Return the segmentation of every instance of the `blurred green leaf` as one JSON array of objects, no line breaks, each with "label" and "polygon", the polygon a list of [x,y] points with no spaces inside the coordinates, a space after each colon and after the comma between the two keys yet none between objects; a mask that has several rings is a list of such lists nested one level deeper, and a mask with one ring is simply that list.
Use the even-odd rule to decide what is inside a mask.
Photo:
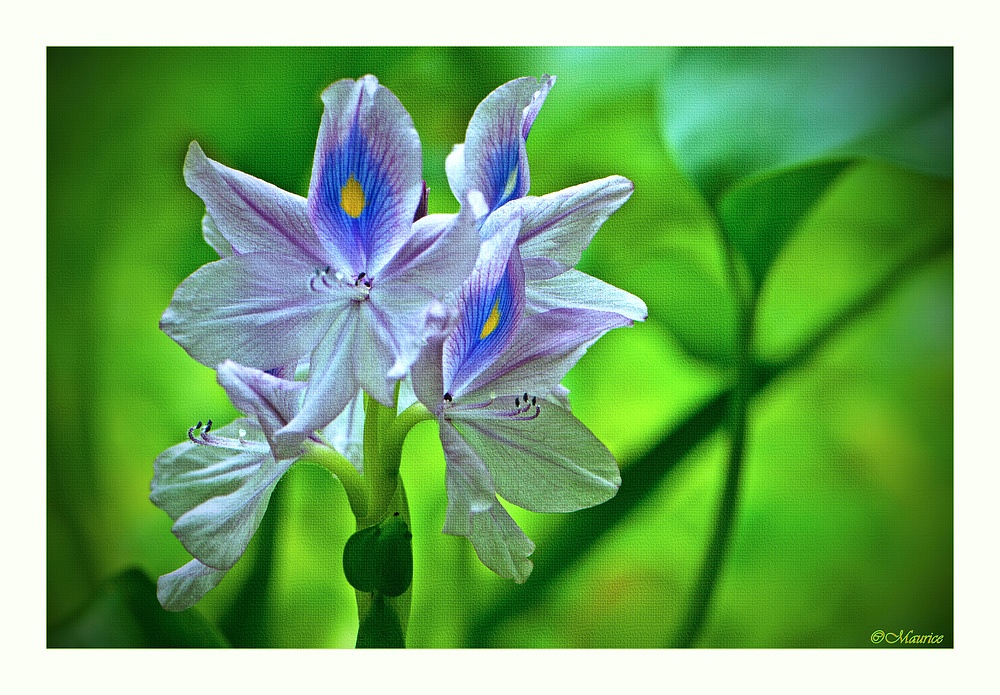
[{"label": "blurred green leaf", "polygon": [[683,348],[692,356],[712,362],[724,362],[732,355],[735,344],[737,314],[734,299],[718,273],[713,273],[708,262],[695,249],[677,245],[665,250],[660,258],[644,265],[631,277],[633,290],[646,301],[651,316],[664,323]]},{"label": "blurred green leaf", "polygon": [[742,182],[720,199],[718,212],[728,238],[745,260],[755,284],[759,286],[786,239],[795,229],[800,221],[824,194],[848,165],[848,161],[836,161],[810,165]]},{"label": "blurred green leaf", "polygon": [[[615,497],[603,504],[576,512],[568,517],[558,537],[538,548],[532,558],[536,566],[524,589],[510,590],[494,604],[491,610],[482,613],[470,629],[470,647],[487,647],[498,634],[506,618],[525,611],[550,595],[549,589],[586,553],[603,537],[647,499],[677,468],[678,464],[697,446],[718,430],[725,420],[732,391],[724,390],[695,410],[668,433],[655,447],[636,462],[622,470],[622,485]],[[905,282],[930,263],[951,251],[949,238],[926,246],[894,266],[881,281],[845,308],[843,312],[819,330],[791,359],[778,365],[759,365],[748,381],[748,398],[760,394],[776,379],[790,371],[803,366],[825,346],[859,318],[882,304]]]},{"label": "blurred green leaf", "polygon": [[48,647],[70,648],[216,648],[229,646],[224,637],[193,608],[177,613],[165,611],[156,600],[156,584],[139,569],[129,569],[111,579],[98,595],[77,615],[48,633]]},{"label": "blurred green leaf", "polygon": [[950,176],[953,169],[953,54],[951,49],[835,48],[719,48],[680,51],[663,81],[661,124],[668,143],[682,170],[693,180],[709,201],[715,202],[724,191],[747,177],[810,163],[856,157],[881,159],[931,175]]}]

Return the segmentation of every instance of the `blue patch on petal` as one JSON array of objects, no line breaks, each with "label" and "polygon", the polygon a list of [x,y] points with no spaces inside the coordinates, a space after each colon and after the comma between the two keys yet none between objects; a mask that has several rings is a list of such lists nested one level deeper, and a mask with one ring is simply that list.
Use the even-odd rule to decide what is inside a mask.
[{"label": "blue patch on petal", "polygon": [[358,124],[354,123],[346,140],[336,148],[328,153],[323,163],[318,190],[323,211],[331,223],[337,226],[346,242],[354,242],[366,259],[371,257],[377,231],[387,226],[394,200],[394,191],[386,172],[381,166],[382,162],[372,156],[371,144],[365,137]]},{"label": "blue patch on petal", "polygon": [[466,313],[462,321],[462,331],[466,338],[468,347],[463,367],[475,362],[483,369],[495,359],[505,347],[514,324],[516,300],[509,262],[493,292],[485,292],[466,305]]},{"label": "blue patch on petal", "polygon": [[499,150],[494,150],[486,165],[486,169],[490,191],[490,212],[494,211],[511,200],[520,197],[519,192],[521,187],[522,173],[520,168],[519,141],[505,143],[506,146]]}]

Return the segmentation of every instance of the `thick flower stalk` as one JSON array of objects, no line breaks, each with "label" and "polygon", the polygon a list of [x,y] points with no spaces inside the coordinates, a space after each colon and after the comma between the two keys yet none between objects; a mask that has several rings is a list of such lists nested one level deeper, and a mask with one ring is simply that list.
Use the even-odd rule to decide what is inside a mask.
[{"label": "thick flower stalk", "polygon": [[185,181],[206,202],[205,234],[222,258],[199,269],[179,286],[160,326],[197,360],[212,368],[226,360],[287,375],[303,360],[309,363],[308,382],[298,414],[274,437],[282,455],[292,455],[301,439],[331,422],[362,389],[385,406],[393,406],[394,387],[416,358],[428,305],[461,285],[475,261],[479,242],[472,222],[465,214],[420,216],[426,209],[425,189],[421,176],[421,147],[410,117],[395,96],[369,76],[358,81],[342,80],[323,92],[324,109],[307,200],[208,159],[196,142],[191,145],[185,165]]},{"label": "thick flower stalk", "polygon": [[568,410],[560,380],[595,340],[612,328],[631,325],[633,321],[618,313],[572,308],[525,314],[524,271],[516,244],[525,206],[511,202],[490,215],[484,224],[484,240],[476,266],[459,293],[440,333],[430,338],[412,370],[413,385],[416,395],[437,419],[445,456],[448,503],[444,532],[468,537],[483,563],[498,574],[522,583],[531,571],[534,546],[497,499],[497,494],[514,504],[536,512],[567,512],[601,503],[614,495],[621,481],[617,465],[609,451]]}]

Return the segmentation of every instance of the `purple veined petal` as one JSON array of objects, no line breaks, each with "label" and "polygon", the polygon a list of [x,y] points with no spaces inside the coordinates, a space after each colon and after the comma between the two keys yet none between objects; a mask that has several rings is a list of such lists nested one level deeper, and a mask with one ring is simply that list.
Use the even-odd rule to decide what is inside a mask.
[{"label": "purple veined petal", "polygon": [[228,360],[217,368],[217,378],[236,408],[257,419],[276,457],[282,459],[297,456],[299,441],[290,446],[286,440],[284,448],[277,448],[273,440],[275,433],[287,425],[297,412],[306,384],[283,379],[253,368],[248,368]]},{"label": "purple veined petal", "polygon": [[351,462],[360,474],[364,474],[364,392],[360,389],[355,396],[338,416],[326,427],[321,432],[323,439],[332,445],[337,451]]},{"label": "purple veined petal", "polygon": [[[425,334],[425,343],[411,368],[410,375],[414,394],[435,416],[439,415],[443,406],[442,398],[444,393],[442,369],[444,344],[457,324],[457,312],[453,311],[440,316],[432,317],[437,319],[436,329]],[[434,321],[429,320],[428,325]]]},{"label": "purple veined petal", "polygon": [[441,420],[439,432],[446,461],[446,486],[448,498],[448,505],[443,532],[450,535],[469,535],[471,531],[471,520],[474,515],[489,510],[495,501],[495,490],[488,470],[480,458],[449,422]]},{"label": "purple veined petal", "polygon": [[507,350],[481,372],[466,388],[462,400],[470,403],[488,399],[490,393],[538,393],[544,395],[551,391],[583,355],[588,347],[609,330],[634,324],[631,320],[620,314],[582,309],[556,309],[525,317]]},{"label": "purple veined petal", "polygon": [[513,580],[517,583],[524,583],[533,569],[533,562],[527,558],[534,552],[535,546],[500,503],[494,498],[494,505],[488,510],[472,516],[469,538],[481,562],[499,576]]},{"label": "purple veined petal", "polygon": [[444,389],[455,396],[463,392],[466,385],[480,373],[507,348],[522,319],[524,311],[524,288],[523,271],[515,242],[519,225],[519,209],[515,205],[490,215],[484,228],[495,225],[496,229],[482,243],[479,257],[470,277],[460,290],[458,297],[459,324],[445,342],[443,352]]},{"label": "purple veined petal", "polygon": [[571,269],[555,277],[526,283],[525,288],[528,313],[536,313],[559,308],[585,309],[617,313],[635,321],[645,321],[648,316],[648,311],[644,302],[636,296],[577,270]]},{"label": "purple veined petal", "polygon": [[155,460],[150,500],[175,520],[172,530],[187,551],[207,566],[216,569],[229,569],[241,556],[263,517],[272,491],[280,478],[292,464],[292,460],[279,462],[274,459],[262,431],[250,419],[240,419],[225,427],[190,435],[192,440],[168,449]]},{"label": "purple veined petal", "polygon": [[326,276],[307,260],[270,253],[250,253],[221,259],[203,266],[180,284],[160,322],[160,327],[196,360],[213,368],[227,359],[265,370],[296,364],[315,347],[336,317],[344,311],[355,291],[336,283],[326,286]]},{"label": "purple veined petal", "polygon": [[157,598],[163,608],[168,611],[175,612],[183,611],[197,603],[207,592],[216,587],[229,571],[211,568],[195,559],[171,573],[160,576],[157,582]]},{"label": "purple veined petal", "polygon": [[[628,200],[634,190],[632,182],[622,176],[611,176],[538,197],[530,197],[525,200],[525,211],[518,243],[525,263],[527,281],[539,280],[557,274],[551,270],[572,268],[579,263],[583,251],[606,220]],[[547,259],[555,264],[546,266],[532,264],[527,260],[535,258]]]},{"label": "purple veined petal", "polygon": [[231,244],[224,236],[218,228],[210,214],[206,213],[203,217],[202,222],[202,230],[204,239],[218,254],[222,258],[230,257],[236,253]]},{"label": "purple veined petal", "polygon": [[413,234],[373,281],[371,295],[373,303],[385,307],[389,313],[414,314],[423,309],[433,300],[442,298],[456,290],[469,276],[476,262],[480,246],[479,234],[471,216],[461,213],[457,215],[435,214],[422,218],[413,225]]},{"label": "purple veined petal", "polygon": [[466,190],[464,144],[458,144],[453,146],[452,152],[447,156],[445,164],[446,174],[451,189],[456,199],[460,202],[464,200],[464,194]]},{"label": "purple veined petal", "polygon": [[321,242],[347,262],[343,270],[356,277],[361,272],[375,276],[408,238],[423,188],[421,146],[410,116],[396,97],[369,74],[357,81],[342,80],[325,89],[322,96],[325,106],[316,148],[308,201],[309,214]]},{"label": "purple veined petal", "polygon": [[500,576],[522,583],[531,572],[533,565],[527,558],[534,550],[534,545],[521,530],[497,500],[490,474],[483,461],[448,421],[441,421],[440,434],[446,460],[446,481],[448,505],[443,533],[468,537],[482,563]]},{"label": "purple veined petal", "polygon": [[596,505],[614,496],[621,482],[617,463],[605,446],[575,417],[550,401],[529,395],[530,400],[524,403],[522,395],[499,396],[489,407],[464,410],[458,407],[445,410],[445,415],[486,465],[498,493],[511,503],[536,512],[568,512]]},{"label": "purple veined petal", "polygon": [[[306,199],[290,193],[268,183],[220,164],[208,158],[195,140],[190,145],[184,165],[184,175],[187,185],[205,202],[207,211],[217,230],[236,253],[269,251],[300,256],[315,264],[325,265],[334,261],[321,246],[308,217]],[[223,256],[230,255],[223,253],[211,239],[210,244]]]},{"label": "purple veined petal", "polygon": [[357,354],[359,326],[362,312],[359,302],[352,302],[329,327],[324,337],[312,354],[308,384],[299,411],[293,419],[274,436],[275,444],[281,449],[295,446],[312,433],[329,425],[344,409],[361,387],[357,380],[355,365],[361,357]]},{"label": "purple veined petal", "polygon": [[479,190],[485,197],[489,212],[493,212],[508,202],[526,195],[530,187],[530,177],[525,142],[529,131],[549,91],[555,82],[555,78],[544,75],[540,81],[532,77],[519,78],[500,86],[485,98],[477,108],[469,124],[464,145],[464,178],[462,191]]},{"label": "purple veined petal", "polygon": [[354,349],[353,367],[357,381],[369,395],[386,407],[392,408],[395,404],[394,395],[395,383],[404,376],[419,352],[419,338],[424,319],[424,312],[408,316],[391,314],[371,301],[361,302]]}]

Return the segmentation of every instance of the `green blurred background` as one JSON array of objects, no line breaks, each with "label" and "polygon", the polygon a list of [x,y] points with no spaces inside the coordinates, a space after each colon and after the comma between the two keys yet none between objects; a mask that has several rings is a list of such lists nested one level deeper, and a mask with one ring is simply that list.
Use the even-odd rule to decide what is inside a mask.
[{"label": "green blurred background", "polygon": [[[443,164],[479,102],[500,83],[526,74],[559,76],[527,142],[534,196],[617,173],[635,182],[634,196],[601,228],[579,268],[644,298],[650,320],[609,334],[591,349],[567,378],[575,414],[614,452],[624,472],[621,492],[602,507],[565,516],[510,511],[536,544],[534,573],[523,586],[498,578],[480,564],[467,540],[440,534],[446,506],[443,457],[433,423],[420,424],[407,439],[402,468],[413,519],[415,573],[409,647],[660,647],[676,645],[700,599],[705,610],[694,645],[709,647],[871,647],[874,630],[944,635],[942,646],[953,645],[953,299],[951,143],[951,51],[725,51],[618,48],[477,49],[420,47],[351,49],[48,49],[47,57],[47,620],[50,646],[189,646],[352,647],[358,626],[353,593],[342,575],[341,552],[354,524],[341,486],[320,469],[294,468],[282,481],[247,553],[218,588],[182,615],[163,612],[155,601],[154,580],[188,561],[166,515],[147,500],[154,459],[202,418],[224,424],[237,415],[209,369],[193,361],[156,326],[178,283],[215,255],[200,237],[204,204],[183,184],[182,165],[189,141],[198,140],[209,157],[299,194],[306,194],[325,86],[371,72],[404,103],[421,137],[431,212],[456,212]],[[745,437],[736,494],[722,492],[733,463],[733,388],[744,395]],[[706,558],[726,498],[733,529],[704,601]],[[746,332],[734,283],[756,296],[753,334]]]}]

